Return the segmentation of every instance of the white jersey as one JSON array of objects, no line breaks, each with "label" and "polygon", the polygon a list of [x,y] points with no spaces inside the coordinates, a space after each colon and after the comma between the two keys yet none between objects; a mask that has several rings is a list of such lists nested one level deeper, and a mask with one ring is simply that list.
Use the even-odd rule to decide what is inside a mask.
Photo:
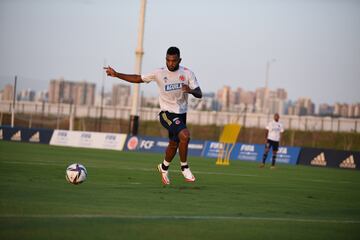
[{"label": "white jersey", "polygon": [[156,81],[159,89],[159,101],[161,110],[179,114],[186,113],[188,104],[188,94],[182,92],[182,85],[185,84],[189,86],[191,90],[199,87],[196,77],[192,71],[184,67],[180,66],[178,70],[174,72],[169,71],[166,67],[154,70],[153,72],[141,76],[142,80],[147,83],[152,81]]},{"label": "white jersey", "polygon": [[266,128],[268,130],[268,134],[267,139],[278,142],[280,141],[280,133],[284,132],[284,129],[282,123],[278,122],[277,123],[274,119],[273,121],[269,122]]}]

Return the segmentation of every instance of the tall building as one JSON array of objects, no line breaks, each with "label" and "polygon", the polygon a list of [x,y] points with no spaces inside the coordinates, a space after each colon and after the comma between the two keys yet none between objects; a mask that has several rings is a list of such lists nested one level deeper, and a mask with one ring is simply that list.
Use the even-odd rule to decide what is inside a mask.
[{"label": "tall building", "polygon": [[321,104],[319,105],[318,114],[321,116],[332,116],[334,111],[334,107],[328,104],[324,103],[325,104]]},{"label": "tall building", "polygon": [[82,82],[77,82],[65,81],[63,78],[58,80],[51,80],[49,87],[49,103],[59,103],[57,102],[65,103],[72,103],[78,105],[93,105],[95,97],[95,91],[96,85],[92,83]]},{"label": "tall building", "polygon": [[285,112],[285,101],[281,99],[272,97],[274,98],[269,98],[267,102],[267,107],[269,115],[270,114],[276,114],[274,113],[284,114]]},{"label": "tall building", "polygon": [[345,117],[360,117],[360,103],[351,104],[343,103],[335,103],[334,108],[333,114],[334,116]]},{"label": "tall building", "polygon": [[112,86],[112,105],[117,106],[130,106],[131,102],[131,97],[130,99],[131,92],[131,88],[129,85],[117,84]]},{"label": "tall building", "polygon": [[36,93],[35,91],[30,89],[25,89],[27,90],[23,90],[19,92],[17,96],[17,100],[22,101],[35,101],[35,97]]},{"label": "tall building", "polygon": [[256,100],[255,92],[249,91],[242,91],[240,95],[240,103],[242,103],[248,105],[254,105]]},{"label": "tall building", "polygon": [[74,99],[75,99],[74,103],[80,105],[94,105],[95,97],[95,91],[96,85],[92,83],[82,82],[78,82],[80,83],[75,83],[74,89],[75,87],[75,94]]},{"label": "tall building", "polygon": [[[230,102],[231,88],[228,86],[224,86],[222,89],[218,90],[217,94],[217,98],[220,105],[220,107],[222,111],[226,111],[230,110]],[[234,99],[233,96],[232,99]]]},{"label": "tall building", "polygon": [[264,112],[266,111],[265,106],[265,102],[266,88],[262,88],[264,87],[260,88],[257,88],[255,91],[255,111],[258,112]]},{"label": "tall building", "polygon": [[35,97],[35,101],[40,102],[48,102],[48,91],[44,90],[42,91],[40,91],[36,93]]},{"label": "tall building", "polygon": [[287,100],[288,95],[286,90],[282,88],[277,88],[275,92],[276,92],[276,98],[277,98],[281,100]]},{"label": "tall building", "polygon": [[359,118],[360,116],[360,103],[355,103],[357,104],[353,104],[353,115],[354,113],[353,117]]},{"label": "tall building", "polygon": [[311,100],[310,98],[299,98],[295,103],[295,104],[289,107],[288,110],[288,114],[291,115],[301,115],[299,116],[308,115],[314,115],[315,113],[315,105]]},{"label": "tall building", "polygon": [[348,106],[349,108],[348,104],[335,103],[334,108],[334,116],[343,116],[343,117],[347,116],[348,110]]},{"label": "tall building", "polygon": [[285,112],[285,104],[287,100],[287,93],[285,89],[277,89],[274,91],[272,91],[267,88],[257,88],[254,92],[250,91],[246,91],[239,87],[232,91],[229,86],[225,86],[217,92],[217,99],[220,106],[221,111],[238,111],[242,112],[246,111],[248,112],[269,113],[271,114],[275,113],[279,113],[281,114]]},{"label": "tall building", "polygon": [[189,103],[188,101],[189,107],[189,109],[201,111],[216,111],[220,110],[218,101],[216,100],[215,93],[209,92],[211,93],[203,93],[201,99],[195,98],[193,97],[189,98]]},{"label": "tall building", "polygon": [[2,96],[1,100],[8,101],[12,101],[13,99],[13,92],[14,90],[13,85],[9,84],[5,85],[5,86],[2,91]]},{"label": "tall building", "polygon": [[278,113],[281,114],[285,113],[285,104],[287,100],[287,93],[285,89],[280,88],[273,91],[267,88],[257,88],[255,92],[255,111],[258,112],[270,114]]}]

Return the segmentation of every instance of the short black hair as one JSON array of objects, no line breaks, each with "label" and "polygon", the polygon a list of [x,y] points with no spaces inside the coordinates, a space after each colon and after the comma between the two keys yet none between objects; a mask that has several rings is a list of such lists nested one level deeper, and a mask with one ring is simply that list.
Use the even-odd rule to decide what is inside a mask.
[{"label": "short black hair", "polygon": [[180,56],[180,52],[179,48],[173,46],[169,48],[168,47],[167,54],[168,55],[178,55],[179,58]]}]

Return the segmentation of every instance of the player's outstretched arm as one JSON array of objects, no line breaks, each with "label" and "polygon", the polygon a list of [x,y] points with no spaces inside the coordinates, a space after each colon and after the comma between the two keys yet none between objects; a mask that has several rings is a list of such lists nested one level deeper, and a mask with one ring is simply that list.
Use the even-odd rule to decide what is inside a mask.
[{"label": "player's outstretched arm", "polygon": [[108,67],[104,67],[108,76],[115,77],[126,81],[132,83],[143,83],[143,81],[141,77],[141,75],[133,74],[126,74],[117,72],[112,68],[109,65]]},{"label": "player's outstretched arm", "polygon": [[187,85],[183,84],[182,87],[182,91],[185,93],[189,93],[193,95],[194,97],[198,98],[202,98],[202,92],[200,88],[201,87],[198,87],[194,89],[189,89],[191,88]]}]

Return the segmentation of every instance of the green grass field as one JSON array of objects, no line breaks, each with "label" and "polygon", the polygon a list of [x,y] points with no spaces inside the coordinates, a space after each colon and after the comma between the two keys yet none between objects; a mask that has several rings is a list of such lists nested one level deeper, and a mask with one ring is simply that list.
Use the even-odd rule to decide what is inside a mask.
[{"label": "green grass field", "polygon": [[[185,183],[179,170],[179,161],[176,157],[170,169],[171,185],[163,188],[156,166],[162,159],[163,155],[57,147],[45,145],[19,143],[0,141],[0,239],[180,239],[328,239],[360,239],[360,172],[358,171],[298,166],[278,165],[277,169],[259,169],[256,164],[243,161],[232,161],[230,167],[216,166],[214,159],[190,158],[190,166],[197,179],[196,183]],[[64,176],[67,165],[76,162],[84,163],[88,171],[88,178],[86,182],[76,186],[67,183]]]}]

